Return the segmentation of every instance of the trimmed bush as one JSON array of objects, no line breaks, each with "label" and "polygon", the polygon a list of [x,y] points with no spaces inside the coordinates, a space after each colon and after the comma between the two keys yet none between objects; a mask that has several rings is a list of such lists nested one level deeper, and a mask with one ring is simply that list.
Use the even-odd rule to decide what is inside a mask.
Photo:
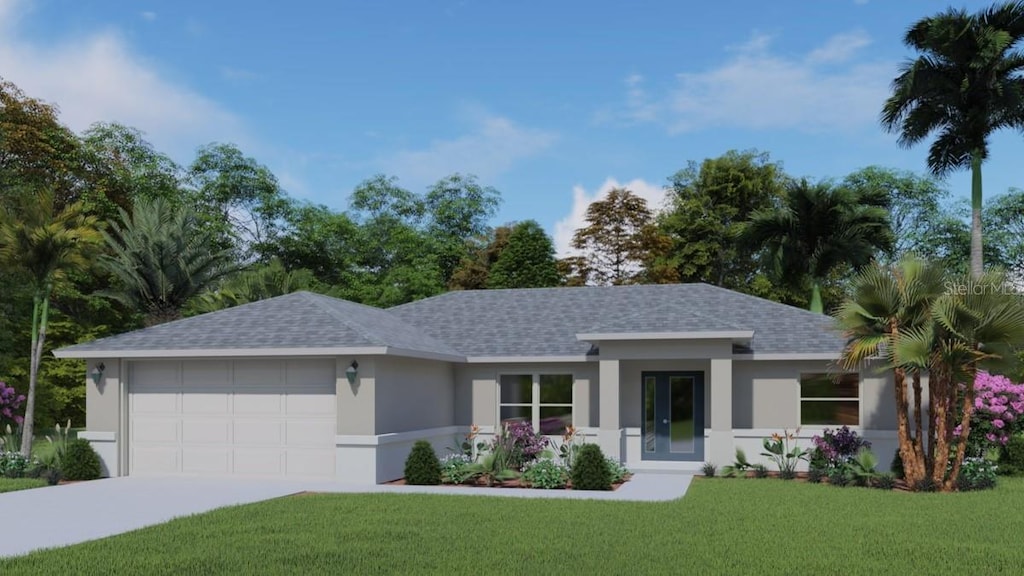
[{"label": "trimmed bush", "polygon": [[595,444],[585,444],[580,450],[571,472],[572,488],[578,490],[611,490],[611,474],[604,455],[599,446]]},{"label": "trimmed bush", "polygon": [[1024,434],[1016,434],[1011,436],[1007,443],[1003,448],[999,463],[999,473],[1005,475],[1019,475],[1024,474]]},{"label": "trimmed bush", "polygon": [[61,463],[61,475],[64,479],[75,481],[94,480],[100,478],[102,471],[101,463],[99,457],[88,441],[83,439],[76,439],[69,442]]},{"label": "trimmed bush", "polygon": [[419,440],[414,445],[406,461],[404,471],[405,483],[412,485],[437,485],[441,483],[441,468],[439,460],[431,444],[425,440]]}]

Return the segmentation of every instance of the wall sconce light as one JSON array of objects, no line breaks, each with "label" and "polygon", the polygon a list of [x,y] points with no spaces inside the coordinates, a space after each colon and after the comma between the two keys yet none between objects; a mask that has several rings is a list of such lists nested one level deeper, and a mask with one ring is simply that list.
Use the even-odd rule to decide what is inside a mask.
[{"label": "wall sconce light", "polygon": [[99,385],[101,379],[102,379],[105,369],[105,365],[102,361],[99,364],[95,365],[93,369],[90,373],[90,377],[95,385]]},{"label": "wall sconce light", "polygon": [[348,381],[350,385],[354,385],[355,383],[358,372],[358,362],[355,360],[353,360],[349,367],[345,371],[346,376]]}]

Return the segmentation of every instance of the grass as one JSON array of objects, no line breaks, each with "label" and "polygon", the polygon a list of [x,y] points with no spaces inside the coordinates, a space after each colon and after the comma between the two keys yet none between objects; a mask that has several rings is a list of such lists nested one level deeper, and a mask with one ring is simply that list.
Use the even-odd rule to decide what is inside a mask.
[{"label": "grass", "polygon": [[43,479],[27,478],[10,479],[8,478],[0,478],[0,493],[10,492],[35,488],[43,487],[47,485],[47,481]]},{"label": "grass", "polygon": [[955,494],[914,494],[770,480],[697,479],[684,499],[668,503],[644,503],[380,494],[358,495],[302,495],[221,510],[106,539],[0,562],[0,574],[98,574],[121,573],[169,574],[334,573],[369,574],[513,574],[552,573],[607,574],[953,574],[957,573],[1018,574],[1024,519],[1016,506],[1024,497],[1024,479],[1004,479],[995,491]]}]

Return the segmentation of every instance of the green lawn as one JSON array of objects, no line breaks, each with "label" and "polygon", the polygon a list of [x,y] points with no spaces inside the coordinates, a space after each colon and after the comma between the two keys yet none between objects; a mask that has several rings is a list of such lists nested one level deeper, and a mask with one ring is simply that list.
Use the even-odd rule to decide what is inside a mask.
[{"label": "green lawn", "polygon": [[774,479],[697,479],[686,497],[670,504],[407,495],[303,495],[217,511],[112,538],[0,562],[0,574],[280,574],[746,574],[1019,574],[1024,480],[1004,480],[996,491],[959,494],[912,494],[787,482]]},{"label": "green lawn", "polygon": [[43,487],[47,485],[47,481],[43,479],[25,478],[11,479],[5,478],[0,478],[0,493]]}]

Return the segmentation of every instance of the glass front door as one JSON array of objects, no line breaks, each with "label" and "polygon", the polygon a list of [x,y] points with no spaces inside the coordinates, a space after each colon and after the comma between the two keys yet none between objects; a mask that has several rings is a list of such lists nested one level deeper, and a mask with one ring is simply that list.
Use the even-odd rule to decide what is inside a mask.
[{"label": "glass front door", "polygon": [[704,461],[704,427],[703,374],[698,372],[644,372],[642,376],[642,391],[643,397],[642,458],[652,460]]}]

